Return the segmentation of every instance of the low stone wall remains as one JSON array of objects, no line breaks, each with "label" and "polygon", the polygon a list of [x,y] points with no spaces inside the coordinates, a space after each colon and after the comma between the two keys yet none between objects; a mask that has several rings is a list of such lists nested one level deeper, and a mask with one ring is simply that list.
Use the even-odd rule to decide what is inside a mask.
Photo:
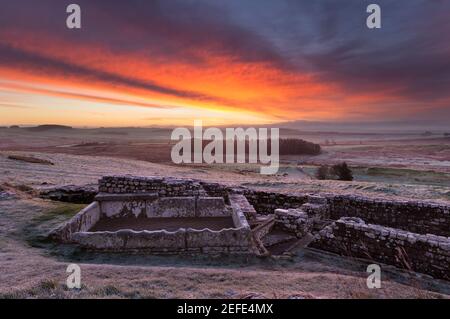
[{"label": "low stone wall remains", "polygon": [[307,213],[297,209],[287,209],[289,210],[281,209],[275,209],[275,227],[282,230],[295,234],[296,236],[300,238],[304,236],[311,231],[313,224],[313,219],[308,217]]},{"label": "low stone wall remains", "polygon": [[[320,214],[325,218],[336,220],[342,217],[359,217],[370,223],[401,229],[421,234],[433,234],[450,237],[450,205],[432,203],[421,201],[408,201],[365,198],[360,196],[338,195],[326,195],[327,211]],[[236,190],[217,183],[208,183],[196,180],[152,177],[114,176],[105,176],[99,182],[99,191],[103,193],[120,194],[147,193],[154,193],[160,197],[208,196],[223,197],[228,203],[230,194],[234,194]],[[274,214],[275,209],[283,209],[298,208],[309,201],[309,194],[293,195],[278,193],[252,190],[247,188],[240,188],[238,192],[245,196],[247,200],[260,215]]]},{"label": "low stone wall remains", "polygon": [[207,195],[206,192],[199,181],[187,179],[164,178],[154,177],[117,176],[104,176],[99,181],[99,193],[122,194],[145,193],[154,193],[160,196],[176,197],[187,196],[194,196]]},{"label": "low stone wall remains", "polygon": [[181,229],[175,232],[162,231],[142,231],[122,230],[114,232],[80,232],[73,234],[72,240],[82,246],[87,248],[110,251],[132,251],[136,250],[164,254],[189,252],[194,253],[252,253],[251,238],[250,232],[242,229],[225,229],[218,231],[213,231],[209,229],[198,230],[188,229]]},{"label": "low stone wall remains", "polygon": [[241,194],[233,194],[229,195],[229,201],[231,206],[239,208],[243,213],[247,219],[248,220],[252,220],[256,219],[257,213],[253,206],[253,205],[250,204],[245,196]]},{"label": "low stone wall remains", "polygon": [[329,203],[329,217],[336,220],[342,217],[358,217],[370,223],[401,229],[420,234],[432,234],[449,237],[450,235],[450,206],[442,204],[430,203],[422,201],[407,201],[393,200],[371,199],[358,196],[333,196],[328,199]]},{"label": "low stone wall remains", "polygon": [[247,188],[243,193],[251,205],[255,208],[258,213],[263,215],[274,214],[275,210],[280,208],[284,209],[295,208],[299,207],[307,202],[307,194],[298,196],[278,193],[248,190]]},{"label": "low stone wall remains", "polygon": [[63,242],[70,242],[74,233],[87,231],[90,229],[100,220],[101,216],[100,206],[97,202],[93,202],[78,213],[71,219],[67,222],[58,227],[52,231],[49,236],[53,239],[56,239]]},{"label": "low stone wall remains", "polygon": [[[413,270],[449,280],[450,205],[419,201],[410,201],[365,198],[360,196],[327,194],[319,196],[305,194],[295,195],[254,190],[242,187],[234,188],[219,184],[187,179],[123,176],[106,176],[99,180],[99,194],[94,202],[79,213],[69,222],[56,229],[52,234],[66,242],[74,240],[84,246],[97,249],[130,250],[144,248],[154,252],[232,252],[248,252],[253,249],[251,229],[247,220],[255,222],[258,214],[265,215],[274,214],[273,219],[268,219],[268,226],[272,223],[277,227],[301,237],[310,232],[319,231],[317,237],[309,246],[343,255],[364,258]],[[206,230],[181,229],[175,232],[159,231],[149,231],[137,232],[129,230],[121,230],[117,232],[89,232],[90,228],[101,218],[136,217],[210,217],[231,215],[236,228],[218,231]]]},{"label": "low stone wall remains", "polygon": [[183,197],[159,197],[158,195],[150,193],[141,193],[139,194],[101,194],[97,195],[96,199],[100,204],[102,215],[108,218],[135,217],[145,217],[149,218],[156,217],[219,217],[231,215],[230,209],[226,205],[223,198],[219,197],[195,197],[191,196]]},{"label": "low stone wall remains", "polygon": [[431,235],[423,235],[392,228],[371,224],[367,224],[359,218],[342,218],[317,233],[315,240],[308,246],[342,255],[361,258],[392,265],[397,267],[428,274],[436,278],[450,280],[450,238],[441,236]]}]

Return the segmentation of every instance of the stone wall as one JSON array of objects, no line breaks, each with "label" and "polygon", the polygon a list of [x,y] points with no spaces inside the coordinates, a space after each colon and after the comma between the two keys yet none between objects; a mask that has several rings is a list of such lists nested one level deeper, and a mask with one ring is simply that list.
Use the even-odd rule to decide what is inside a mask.
[{"label": "stone wall", "polygon": [[[336,220],[342,217],[350,216],[362,218],[368,222],[424,234],[431,233],[450,237],[450,205],[438,204],[421,201],[408,201],[371,199],[358,196],[338,195],[326,195],[329,205],[329,209],[327,218]],[[279,208],[286,209],[299,207],[308,201],[308,195],[290,195],[272,192],[257,191],[245,188],[234,189],[218,183],[209,183],[196,180],[154,177],[112,176],[106,176],[99,180],[99,193],[123,194],[153,193],[161,197],[202,196],[223,197],[228,204],[229,200],[228,195],[236,192],[245,196],[249,202],[259,214],[273,214],[275,210]],[[68,195],[63,198],[61,189],[56,193],[48,192],[47,197],[58,200],[75,200],[81,191],[71,186],[67,188]],[[93,196],[95,189],[88,193]]]},{"label": "stone wall", "polygon": [[323,219],[337,220],[342,217],[358,217],[370,223],[401,229],[420,234],[433,234],[450,237],[450,205],[440,204],[423,201],[416,201],[376,199],[359,196],[339,195],[327,194],[324,198],[307,194],[297,195],[289,195],[276,193],[247,190],[243,191],[248,200],[254,207],[259,214],[272,214],[278,208],[285,209],[300,208],[309,214],[310,208],[320,212],[319,216]]},{"label": "stone wall", "polygon": [[206,195],[206,193],[199,181],[187,179],[164,178],[154,177],[117,176],[105,176],[99,180],[99,193],[122,194],[145,193],[154,193],[160,196],[168,196],[173,197]]},{"label": "stone wall", "polygon": [[240,194],[231,194],[230,196],[229,194],[229,199],[230,205],[236,208],[237,209],[241,210],[247,219],[248,220],[252,220],[256,219],[257,215],[257,213],[253,206],[250,204],[245,196]]},{"label": "stone wall", "polygon": [[197,196],[222,197],[226,200],[228,200],[228,188],[225,186],[218,183],[211,183],[190,179],[184,179],[153,177],[139,177],[128,175],[123,176],[108,176],[102,177],[99,181],[99,193],[122,194],[149,193],[155,193],[161,196]]},{"label": "stone wall", "polygon": [[304,204],[307,200],[307,195],[297,196],[278,193],[267,192],[261,191],[253,191],[246,189],[243,193],[249,202],[256,210],[260,214],[266,215],[269,214],[274,214],[276,208],[277,209],[282,208],[286,209],[299,207]]},{"label": "stone wall", "polygon": [[329,218],[336,220],[342,217],[358,217],[370,223],[401,229],[420,234],[433,234],[450,237],[450,206],[418,201],[379,200],[366,198],[358,196],[334,196],[329,198]]},{"label": "stone wall", "polygon": [[227,202],[228,200],[228,195],[229,191],[228,187],[218,183],[210,183],[201,181],[200,184],[203,188],[207,195],[207,196],[214,197],[223,197]]},{"label": "stone wall", "polygon": [[77,214],[70,220],[50,232],[49,236],[50,238],[59,240],[63,242],[70,242],[73,234],[77,232],[83,232],[87,231],[93,227],[99,220],[101,216],[100,207],[98,202],[93,202]]},{"label": "stone wall", "polygon": [[[207,252],[246,252],[255,248],[248,220],[254,225],[261,215],[275,214],[267,220],[267,225],[274,225],[299,237],[321,230],[311,247],[327,250],[338,254],[365,258],[430,274],[439,278],[448,279],[449,267],[448,244],[450,233],[450,206],[420,201],[408,201],[373,199],[358,196],[336,195],[313,196],[306,194],[294,195],[272,192],[258,191],[242,187],[232,188],[216,183],[209,183],[196,180],[153,177],[107,176],[99,180],[99,193],[95,202],[53,233],[57,235],[64,241],[75,239],[80,245],[98,249],[126,250],[145,249],[156,252]],[[178,217],[231,216],[235,225],[234,229],[196,231],[192,229],[181,229],[177,232],[151,231],[136,232],[129,230],[90,233],[89,229],[101,218],[138,217]],[[372,225],[366,225],[360,218]]]},{"label": "stone wall", "polygon": [[228,210],[223,197],[195,197],[195,211],[196,217],[221,217],[230,215],[230,210]]},{"label": "stone wall", "polygon": [[247,254],[252,252],[251,237],[251,232],[243,229],[225,229],[218,231],[214,231],[207,229],[201,230],[185,229],[181,229],[175,232],[159,231],[142,231],[122,230],[114,232],[80,232],[73,234],[72,240],[81,246],[92,249],[111,251],[132,251],[136,250],[162,254],[179,253],[226,253]]},{"label": "stone wall", "polygon": [[148,218],[157,217],[219,217],[231,215],[230,209],[226,206],[223,198],[219,197],[195,197],[191,196],[181,197],[160,197],[155,194],[149,193],[140,193],[138,194],[99,194],[96,198],[100,205],[102,216],[107,218],[130,217],[140,217],[144,216]]},{"label": "stone wall", "polygon": [[[424,201],[409,201],[395,200],[375,199],[358,196],[340,195],[333,195],[329,194],[319,201],[322,206],[320,214],[321,218],[328,219],[337,220],[342,217],[358,217],[363,219],[370,223],[401,229],[420,234],[433,234],[450,237],[450,205],[432,203]],[[244,189],[243,193],[259,214],[273,214],[277,208],[286,209],[303,207],[304,212],[308,212],[308,204],[312,208],[317,205],[315,197],[307,194],[301,195],[290,195]]]},{"label": "stone wall", "polygon": [[196,217],[196,197],[163,197],[153,201],[147,203],[146,218],[159,217],[174,218],[183,217]]},{"label": "stone wall", "polygon": [[294,234],[300,238],[306,235],[312,228],[313,224],[313,220],[308,217],[307,213],[297,209],[287,209],[289,210],[281,209],[275,209],[275,227],[280,229]]},{"label": "stone wall", "polygon": [[[421,201],[408,201],[371,199],[358,196],[338,195],[326,195],[327,204],[326,210],[320,214],[322,218],[336,220],[342,217],[359,217],[370,223],[401,229],[421,234],[430,233],[450,237],[450,206],[441,204],[429,203]],[[124,194],[152,193],[160,197],[210,196],[224,198],[225,202],[229,204],[229,195],[237,194],[244,195],[256,212],[265,215],[274,213],[276,209],[283,209],[298,208],[308,202],[315,204],[307,194],[301,195],[291,195],[272,192],[257,191],[246,188],[232,188],[216,183],[210,183],[189,179],[182,179],[150,177],[116,176],[106,176],[99,180],[99,189],[100,193]]]},{"label": "stone wall", "polygon": [[392,265],[397,267],[411,270],[431,275],[436,278],[450,280],[450,238],[433,235],[423,235],[392,228],[377,225],[367,224],[359,218],[342,218],[317,233],[315,240],[308,246],[310,247],[328,251],[341,255],[356,257]]}]

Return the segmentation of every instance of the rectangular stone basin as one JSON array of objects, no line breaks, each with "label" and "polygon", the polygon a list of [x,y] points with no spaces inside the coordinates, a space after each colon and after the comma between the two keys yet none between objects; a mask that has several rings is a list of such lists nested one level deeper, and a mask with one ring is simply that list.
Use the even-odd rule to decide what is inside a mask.
[{"label": "rectangular stone basin", "polygon": [[55,230],[50,236],[62,242],[77,244],[82,247],[98,250],[119,251],[132,251],[141,250],[152,253],[178,253],[182,252],[195,253],[253,253],[253,247],[251,230],[243,212],[235,206],[226,204],[223,197],[161,197],[154,194],[100,194],[93,203],[84,209],[69,221]]}]

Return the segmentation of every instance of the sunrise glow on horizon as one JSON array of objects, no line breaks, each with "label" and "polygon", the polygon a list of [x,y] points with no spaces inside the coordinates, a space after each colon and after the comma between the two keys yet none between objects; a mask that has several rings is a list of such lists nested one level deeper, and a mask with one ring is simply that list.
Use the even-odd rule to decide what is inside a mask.
[{"label": "sunrise glow on horizon", "polygon": [[[65,26],[65,1],[43,0],[37,5],[31,0],[13,1],[1,1],[0,24],[0,125],[20,125],[57,124],[77,126],[132,126],[192,124],[194,119],[202,119],[206,125],[239,124],[264,124],[295,120],[331,121],[350,120],[365,120],[439,119],[450,115],[450,57],[448,4],[417,1],[407,8],[388,1],[379,1],[390,14],[384,20],[383,29],[374,31],[365,28],[365,1],[337,5],[333,2],[313,3],[309,1],[195,1],[187,3],[182,1],[77,1],[83,10],[83,29],[69,31]],[[435,17],[432,21],[420,16],[420,12],[432,12]],[[400,28],[404,31],[400,37],[397,32]]]}]

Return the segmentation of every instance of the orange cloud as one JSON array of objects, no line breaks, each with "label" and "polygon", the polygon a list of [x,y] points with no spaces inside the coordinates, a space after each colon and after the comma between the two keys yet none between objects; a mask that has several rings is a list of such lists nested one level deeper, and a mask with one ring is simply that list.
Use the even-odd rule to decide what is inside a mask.
[{"label": "orange cloud", "polygon": [[[352,113],[358,118],[357,107],[403,100],[396,92],[380,91],[354,94],[346,91],[340,86],[332,81],[325,81],[312,74],[281,68],[274,64],[263,61],[243,61],[229,54],[218,54],[201,48],[189,48],[189,54],[195,56],[197,61],[192,62],[181,59],[175,59],[153,56],[145,51],[131,53],[126,51],[111,52],[106,45],[98,44],[81,45],[77,43],[75,47],[71,41],[46,34],[37,32],[32,34],[11,30],[2,30],[0,34],[4,50],[10,50],[13,63],[0,65],[1,79],[19,81],[22,85],[2,85],[7,89],[77,100],[154,108],[184,107],[198,109],[199,118],[203,117],[201,109],[232,112],[236,113],[236,121],[245,121],[238,115],[243,113],[263,115],[269,121],[289,120],[302,118],[311,119],[335,119],[352,117]],[[377,108],[366,110],[366,114],[378,114]],[[50,85],[52,89],[43,88]]]}]

